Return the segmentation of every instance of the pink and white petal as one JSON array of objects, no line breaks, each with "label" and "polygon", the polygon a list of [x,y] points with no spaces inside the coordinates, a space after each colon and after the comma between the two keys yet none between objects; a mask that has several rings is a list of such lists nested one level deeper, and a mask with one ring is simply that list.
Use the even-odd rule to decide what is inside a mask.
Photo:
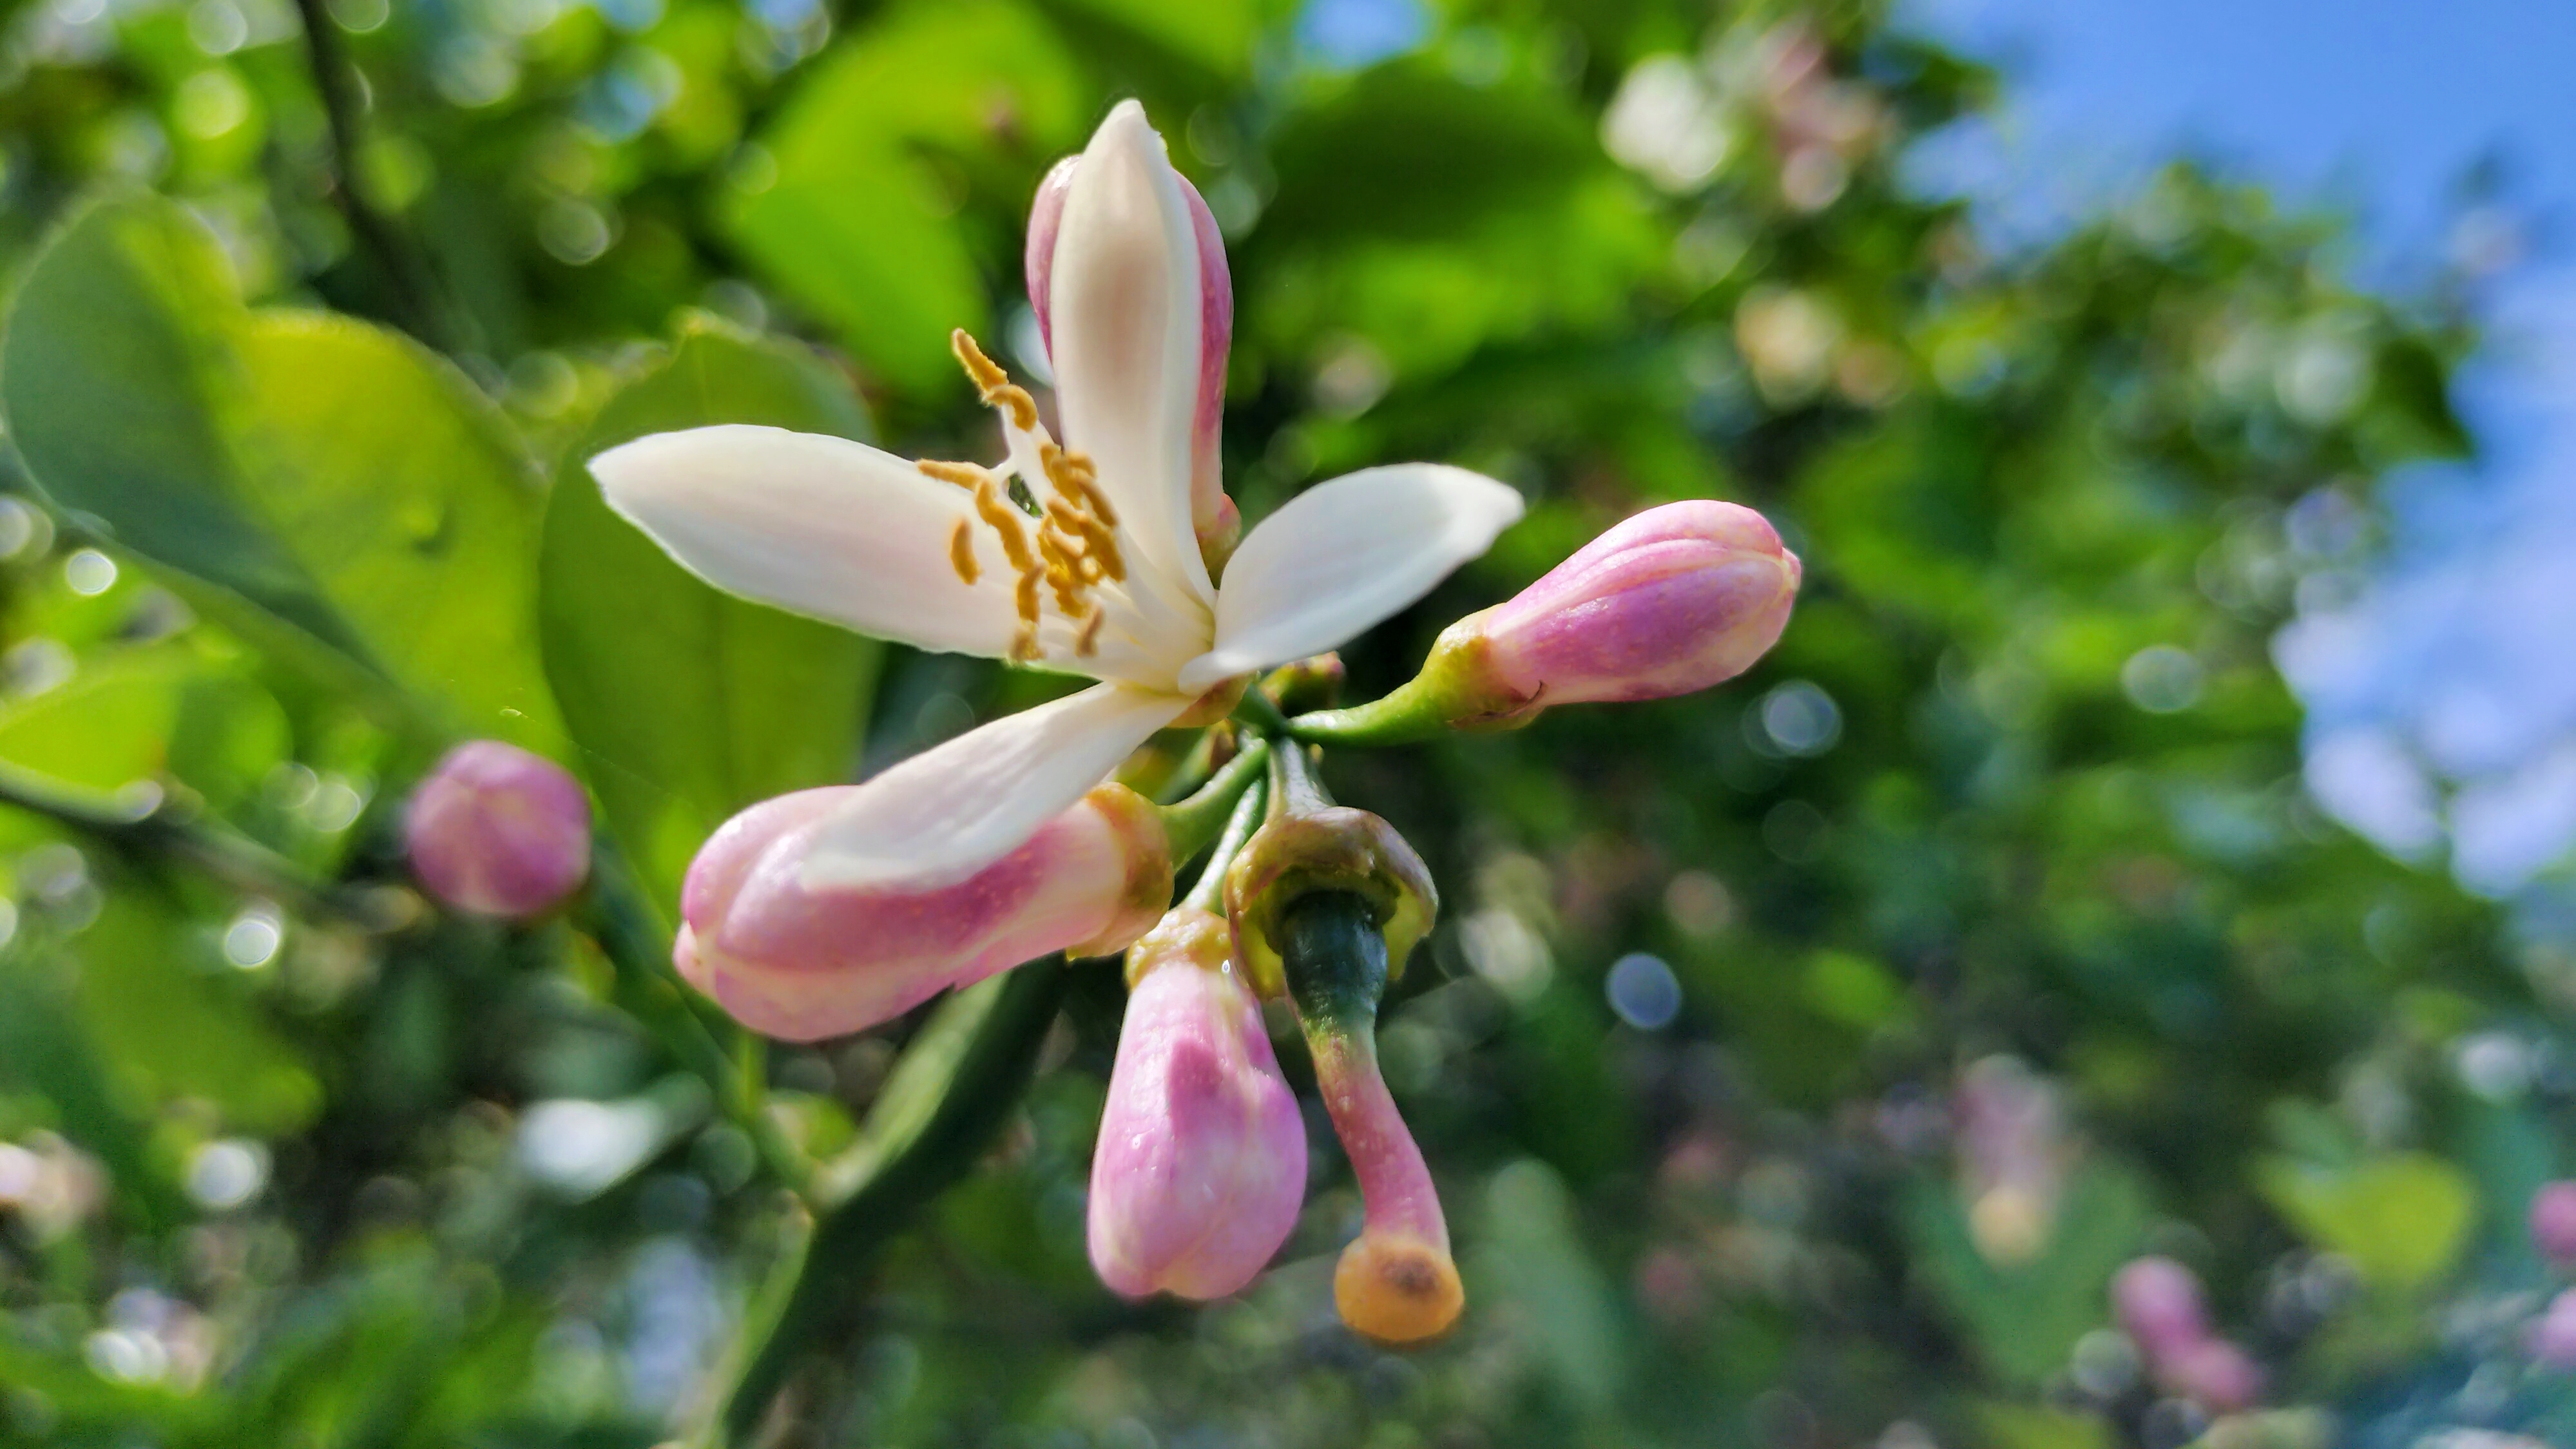
[{"label": "pink and white petal", "polygon": [[684,568],[720,590],[926,649],[1004,658],[1018,629],[1011,574],[995,540],[977,530],[980,579],[970,586],[953,570],[949,548],[957,524],[974,516],[970,493],[929,477],[901,458],[847,439],[751,425],[723,425],[646,436],[609,449],[588,462],[610,506],[655,540]]},{"label": "pink and white petal", "polygon": [[1050,348],[1065,445],[1089,454],[1127,535],[1152,569],[1207,602],[1215,592],[1197,548],[1191,514],[1193,437],[1202,375],[1204,302],[1196,225],[1180,180],[1140,105],[1130,100],[1112,110],[1079,160],[1064,197],[1051,266],[1046,272]]},{"label": "pink and white petal", "polygon": [[1296,497],[1253,529],[1230,560],[1218,599],[1214,648],[1183,668],[1176,682],[1182,691],[1202,690],[1225,679],[1336,647],[1417,601],[1459,565],[1482,554],[1525,509],[1519,493],[1499,481],[1454,466],[1416,463],[1372,468],[1325,482]]},{"label": "pink and white petal", "polygon": [[1101,783],[1128,754],[1192,705],[1191,697],[1122,684],[1105,684],[993,721],[872,777],[849,796],[834,818],[816,827],[802,878],[807,889],[822,890],[903,879],[924,888],[964,877],[1017,848],[1042,825]]}]

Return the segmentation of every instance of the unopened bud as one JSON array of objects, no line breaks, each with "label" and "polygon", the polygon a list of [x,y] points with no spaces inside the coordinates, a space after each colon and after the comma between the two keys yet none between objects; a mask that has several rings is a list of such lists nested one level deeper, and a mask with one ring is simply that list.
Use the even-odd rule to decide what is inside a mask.
[{"label": "unopened bud", "polygon": [[738,814],[704,844],[687,874],[675,964],[684,976],[752,1030],[788,1040],[811,1040],[858,1031],[896,1017],[944,989],[970,984],[1017,963],[1059,951],[1079,957],[1120,951],[1151,926],[1170,897],[1173,862],[1155,807],[1132,791],[1114,784],[1096,788],[1007,855],[962,880],[895,881],[820,890],[806,885],[805,860],[839,809],[862,787],[828,787],[777,797]]},{"label": "unopened bud", "polygon": [[1648,509],[1603,533],[1510,601],[1457,621],[1442,633],[1417,677],[1379,702],[1299,719],[1300,732],[1311,738],[1387,744],[1427,736],[1445,728],[1503,728],[1526,724],[1547,707],[1573,703],[1647,700],[1695,692],[1743,673],[1775,643],[1786,624],[1803,570],[1762,515],[1735,504],[1697,499]]},{"label": "unopened bud", "polygon": [[1294,714],[1331,707],[1339,702],[1347,671],[1337,651],[1329,651],[1277,667],[1262,679],[1260,689],[1283,713]]},{"label": "unopened bud", "polygon": [[2201,1284],[2191,1270],[2170,1258],[2152,1256],[2135,1259],[2123,1266],[2112,1279],[2111,1292],[2116,1320],[2151,1367],[2169,1363],[2210,1337]]},{"label": "unopened bud", "polygon": [[1695,692],[1740,674],[1773,645],[1785,626],[1801,577],[1801,565],[1761,514],[1735,504],[1697,499],[1647,510],[1606,531],[1513,599],[1483,614],[1473,634],[1482,651],[1483,682],[1513,710],[1579,702],[1644,700]]},{"label": "unopened bud", "polygon": [[1224,921],[1206,911],[1182,906],[1129,948],[1127,964],[1131,990],[1092,1168],[1087,1234],[1090,1259],[1109,1288],[1135,1298],[1159,1291],[1202,1301],[1242,1289],[1270,1261],[1295,1225],[1303,1197],[1307,1159],[1303,1122],[1263,1027],[1259,1005],[1228,968],[1229,940]]},{"label": "unopened bud", "polygon": [[2228,1414],[2250,1408],[2260,1399],[2266,1382],[2262,1368],[2238,1345],[2222,1338],[2207,1338],[2182,1350],[2175,1358],[2157,1368],[2158,1382],[2169,1392],[2192,1401],[2211,1414]]},{"label": "unopened bud", "polygon": [[2526,1325],[2524,1332],[2524,1346],[2528,1355],[2541,1366],[2562,1372],[2576,1370],[2576,1289],[2556,1294],[2543,1313]]},{"label": "unopened bud", "polygon": [[2534,1248],[2548,1261],[2561,1268],[2576,1267],[2576,1181],[2560,1180],[2544,1184],[2533,1197],[2529,1210],[2529,1231]]},{"label": "unopened bud", "polygon": [[589,869],[591,815],[584,789],[565,769],[549,760],[500,741],[477,740],[454,747],[417,786],[408,804],[404,827],[406,850],[413,872],[430,895],[453,909],[505,919],[527,919],[554,909],[582,885]]}]

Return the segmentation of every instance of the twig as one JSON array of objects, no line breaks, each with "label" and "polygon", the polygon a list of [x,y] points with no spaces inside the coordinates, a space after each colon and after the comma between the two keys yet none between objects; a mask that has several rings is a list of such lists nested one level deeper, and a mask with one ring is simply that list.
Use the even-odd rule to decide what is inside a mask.
[{"label": "twig", "polygon": [[802,1244],[790,1249],[748,1316],[728,1391],[699,1444],[749,1446],[797,1362],[825,1333],[850,1318],[865,1301],[861,1285],[883,1247],[924,1207],[972,1169],[1033,1077],[1038,1051],[1063,999],[1071,975],[1062,957],[1052,955],[952,996],[907,1050],[851,1152],[827,1170],[818,1196],[830,1203]]},{"label": "twig", "polygon": [[388,909],[381,892],[317,880],[285,858],[248,839],[184,818],[180,809],[157,796],[138,808],[125,808],[52,785],[17,767],[0,764],[0,804],[36,813],[114,849],[135,854],[174,857],[247,894],[271,898],[306,915],[337,919],[373,932],[401,925],[403,913]]},{"label": "twig", "polygon": [[331,138],[330,190],[359,244],[371,254],[385,277],[405,329],[433,347],[451,351],[462,342],[427,260],[366,194],[361,171],[362,142],[356,72],[343,50],[340,33],[323,0],[295,0],[305,37],[307,63],[325,112]]},{"label": "twig", "polygon": [[615,969],[618,1002],[667,1045],[686,1067],[706,1084],[724,1116],[749,1136],[762,1160],[779,1182],[802,1196],[812,1184],[813,1161],[787,1137],[768,1112],[756,1052],[731,1053],[693,1007],[687,985],[677,979],[661,929],[654,925],[621,858],[603,844],[595,848],[592,888],[587,892],[583,923]]}]

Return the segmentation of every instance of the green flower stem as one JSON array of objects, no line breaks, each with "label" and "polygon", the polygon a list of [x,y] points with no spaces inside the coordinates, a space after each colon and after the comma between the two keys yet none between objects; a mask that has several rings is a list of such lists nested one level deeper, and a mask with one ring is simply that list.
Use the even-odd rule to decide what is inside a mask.
[{"label": "green flower stem", "polygon": [[1426,670],[1382,698],[1358,706],[1305,713],[1285,722],[1285,732],[1292,738],[1311,743],[1366,747],[1383,747],[1421,742],[1449,732],[1446,700],[1449,684]]},{"label": "green flower stem", "polygon": [[1272,750],[1266,738],[1248,736],[1238,754],[1187,799],[1160,809],[1175,867],[1185,863],[1214,843],[1234,810],[1237,799],[1259,776]]},{"label": "green flower stem", "polygon": [[[594,849],[591,889],[584,893],[580,923],[615,968],[615,1001],[664,1043],[685,1067],[705,1082],[724,1116],[749,1136],[764,1164],[781,1184],[802,1195],[810,1191],[816,1171],[810,1158],[788,1138],[768,1111],[760,1040],[728,1022],[710,1022],[693,989],[679,979],[670,962],[668,941],[622,860],[604,842]],[[724,1044],[727,1035],[735,1039],[732,1051]]]},{"label": "green flower stem", "polygon": [[1334,801],[1323,785],[1305,746],[1290,743],[1272,752],[1269,813],[1272,818],[1289,815],[1307,815],[1333,807]]},{"label": "green flower stem", "polygon": [[1197,881],[1184,900],[1183,905],[1223,915],[1224,878],[1234,857],[1262,824],[1267,790],[1263,782],[1256,780],[1239,798]]},{"label": "green flower stem", "polygon": [[125,808],[92,794],[65,790],[21,769],[0,763],[0,803],[37,814],[117,851],[181,859],[243,893],[273,899],[307,916],[333,919],[377,933],[403,925],[410,912],[400,903],[402,892],[323,881],[250,839],[188,819],[178,807],[156,800],[146,809]]},{"label": "green flower stem", "polygon": [[707,1446],[752,1444],[779,1391],[806,1352],[856,1321],[866,1302],[865,1281],[881,1251],[922,1209],[973,1168],[1032,1079],[1040,1046],[1072,978],[1060,955],[1042,959],[948,997],[908,1049],[864,1123],[856,1146],[823,1170],[816,1198],[821,1206],[809,1232],[790,1246],[748,1316],[718,1417],[697,1442]]},{"label": "green flower stem", "polygon": [[1232,717],[1262,735],[1274,736],[1287,731],[1290,723],[1274,701],[1260,688],[1248,689],[1232,713]]}]

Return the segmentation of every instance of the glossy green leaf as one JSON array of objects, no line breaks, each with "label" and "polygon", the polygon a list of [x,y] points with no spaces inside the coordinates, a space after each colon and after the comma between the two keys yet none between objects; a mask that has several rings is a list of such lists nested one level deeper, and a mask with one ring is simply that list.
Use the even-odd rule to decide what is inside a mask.
[{"label": "glossy green leaf", "polygon": [[556,735],[534,658],[530,568],[538,499],[532,474],[502,417],[452,365],[393,333],[339,316],[245,310],[216,239],[182,208],[155,198],[117,198],[89,207],[51,240],[22,284],[0,356],[0,408],[35,479],[61,508],[157,566],[195,602],[263,642],[309,656],[315,646],[429,730],[498,735],[545,749]]},{"label": "glossy green leaf", "polygon": [[70,788],[104,798],[166,774],[216,802],[235,798],[285,753],[288,723],[274,700],[250,680],[179,650],[158,648],[112,653],[85,663],[70,681],[42,694],[0,708],[0,760]]},{"label": "glossy green leaf", "polygon": [[868,417],[842,381],[809,353],[701,326],[683,337],[668,358],[616,394],[562,462],[546,522],[540,588],[547,671],[581,764],[605,810],[608,827],[630,856],[667,921],[675,918],[679,883],[696,848],[731,814],[763,798],[850,777],[882,646],[839,628],[722,594],[681,569],[650,539],[608,509],[582,461],[610,445],[645,434],[719,423],[756,423],[865,439]]},{"label": "glossy green leaf", "polygon": [[2467,1241],[2477,1210],[2476,1189],[2464,1173],[2445,1160],[2423,1153],[2393,1153],[2350,1167],[2330,1167],[2273,1159],[2260,1165],[2255,1178],[2264,1195],[2312,1245],[2347,1256],[2366,1283],[2403,1292],[2423,1287],[2452,1265]]},{"label": "glossy green leaf", "polygon": [[[775,172],[734,188],[726,225],[747,254],[792,298],[832,325],[854,353],[906,389],[923,390],[945,386],[956,371],[947,346],[952,328],[986,329],[986,286],[978,256],[947,216],[968,176],[960,166],[1005,161],[994,184],[1007,184],[1017,209],[1043,163],[1079,144],[1088,104],[1055,33],[1030,12],[1005,0],[905,9],[842,44],[759,139]],[[986,260],[1017,276],[1016,230],[1009,255]]]}]

